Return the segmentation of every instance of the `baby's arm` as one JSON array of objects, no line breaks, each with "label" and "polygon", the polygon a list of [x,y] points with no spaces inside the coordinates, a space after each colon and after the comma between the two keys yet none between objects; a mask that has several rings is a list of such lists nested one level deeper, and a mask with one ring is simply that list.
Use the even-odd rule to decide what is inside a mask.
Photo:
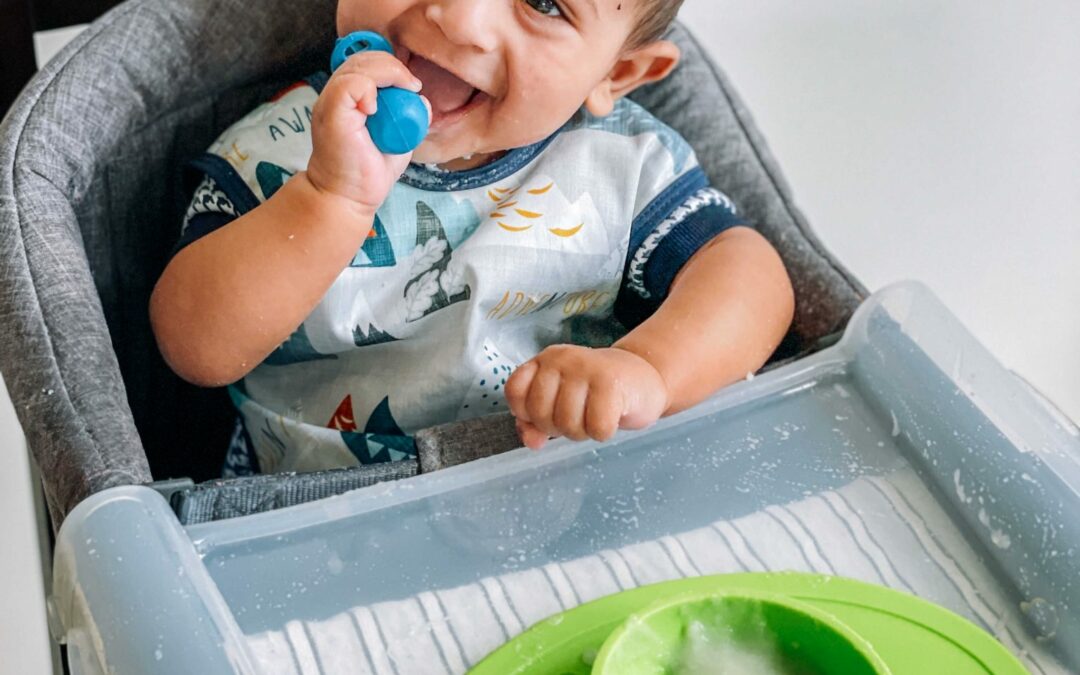
[{"label": "baby's arm", "polygon": [[306,171],[296,174],[264,204],[182,249],[167,265],[151,296],[150,319],[163,357],[180,376],[200,386],[222,386],[243,377],[277,347],[301,324],[359,249],[373,224],[374,214],[405,167],[411,155],[384,156],[375,149],[365,128],[366,116],[375,113],[377,87],[396,86],[419,91],[420,83],[399,60],[383,52],[365,52],[351,57],[330,79],[312,111],[313,152]]},{"label": "baby's arm", "polygon": [[549,437],[564,436],[577,440],[610,438],[618,428],[638,429],[651,425],[660,417],[691,407],[721,388],[759,369],[778,346],[792,320],[795,302],[790,281],[778,254],[762,236],[747,227],[734,227],[718,235],[690,258],[680,271],[658,311],[609,349],[590,349],[565,345],[550,348],[516,370],[506,385],[508,404],[516,417],[523,443],[539,449]]}]

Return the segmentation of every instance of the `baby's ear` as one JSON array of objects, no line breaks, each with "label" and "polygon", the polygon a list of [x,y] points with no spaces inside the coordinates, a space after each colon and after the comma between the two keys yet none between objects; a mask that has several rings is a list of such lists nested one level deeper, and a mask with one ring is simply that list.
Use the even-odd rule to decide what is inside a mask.
[{"label": "baby's ear", "polygon": [[585,107],[593,116],[602,117],[611,113],[616,101],[643,85],[664,79],[675,69],[680,57],[680,50],[674,43],[664,40],[658,40],[621,55],[608,75],[590,92],[585,101]]}]

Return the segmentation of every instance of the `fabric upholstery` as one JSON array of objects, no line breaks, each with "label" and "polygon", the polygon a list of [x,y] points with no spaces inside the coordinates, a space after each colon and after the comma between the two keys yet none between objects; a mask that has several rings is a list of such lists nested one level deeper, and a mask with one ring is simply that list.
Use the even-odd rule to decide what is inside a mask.
[{"label": "fabric upholstery", "polygon": [[363,471],[347,469],[301,474],[269,474],[234,480],[215,480],[172,494],[170,501],[181,523],[189,525],[253,514],[334,496],[379,483],[412,477],[418,473],[418,464],[414,459],[366,466]]}]

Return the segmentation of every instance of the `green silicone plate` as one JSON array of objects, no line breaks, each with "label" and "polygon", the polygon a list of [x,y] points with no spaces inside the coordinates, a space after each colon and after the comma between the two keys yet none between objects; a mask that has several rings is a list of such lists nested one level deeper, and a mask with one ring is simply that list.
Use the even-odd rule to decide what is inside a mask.
[{"label": "green silicone plate", "polygon": [[471,675],[590,675],[592,662],[607,637],[630,616],[654,603],[684,593],[712,591],[743,591],[776,594],[791,597],[835,616],[869,642],[894,675],[925,675],[933,672],[954,675],[1027,675],[1028,671],[988,633],[954,613],[904,592],[843,578],[800,573],[746,573],[684,579],[647,586],[598,599],[538,623],[496,651],[470,671]]},{"label": "green silicone plate", "polygon": [[743,590],[721,592],[712,591],[678,595],[660,601],[631,616],[607,638],[592,668],[592,675],[668,675],[679,663],[687,673],[709,668],[713,672],[740,673],[743,669],[758,672],[765,669],[803,673],[857,675],[890,675],[887,667],[867,641],[832,614],[786,595],[755,593]]}]

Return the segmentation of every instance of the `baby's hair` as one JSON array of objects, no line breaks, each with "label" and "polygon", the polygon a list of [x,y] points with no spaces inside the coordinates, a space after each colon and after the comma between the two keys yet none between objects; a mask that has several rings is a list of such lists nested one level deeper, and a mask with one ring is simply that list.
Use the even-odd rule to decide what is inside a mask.
[{"label": "baby's hair", "polygon": [[[627,49],[632,50],[641,47],[661,38],[674,20],[684,0],[636,0],[637,9],[639,16],[637,25],[630,35],[627,42]],[[620,8],[633,4],[635,0],[622,0]]]}]

